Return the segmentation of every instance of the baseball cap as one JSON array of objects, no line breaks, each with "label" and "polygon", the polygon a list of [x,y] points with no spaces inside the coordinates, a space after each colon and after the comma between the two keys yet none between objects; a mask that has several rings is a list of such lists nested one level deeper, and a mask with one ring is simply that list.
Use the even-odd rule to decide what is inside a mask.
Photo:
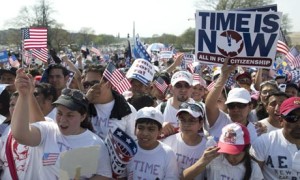
[{"label": "baseball cap", "polygon": [[157,109],[153,107],[144,107],[139,110],[138,111],[136,116],[136,120],[144,118],[146,118],[154,120],[161,124],[163,124],[163,116],[161,112]]},{"label": "baseball cap", "polygon": [[285,116],[289,114],[292,111],[296,109],[300,108],[300,97],[291,97],[283,101],[280,107],[280,114]]},{"label": "baseball cap", "polygon": [[187,82],[191,87],[193,80],[193,78],[191,73],[184,71],[179,71],[174,74],[173,75],[171,79],[171,85],[173,86],[178,82],[183,81]]},{"label": "baseball cap", "polygon": [[203,119],[204,115],[204,111],[200,104],[195,103],[191,103],[183,102],[179,107],[179,109],[176,115],[177,116],[182,112],[187,112],[194,117],[197,118],[201,116]]},{"label": "baseball cap", "polygon": [[225,103],[226,104],[238,102],[236,103],[242,103],[246,104],[250,102],[251,101],[251,97],[249,91],[245,90],[247,89],[241,88],[233,88],[233,89],[229,91],[227,99]]},{"label": "baseball cap", "polygon": [[62,105],[73,111],[76,111],[80,109],[81,108],[85,108],[87,111],[89,103],[85,95],[80,90],[74,89],[67,89],[67,88],[62,90],[62,93],[56,101],[51,104],[56,105]]},{"label": "baseball cap", "polygon": [[252,80],[251,76],[248,72],[244,72],[242,73],[237,75],[236,77],[236,81],[238,81],[240,79],[245,78],[249,79],[249,82],[246,83],[249,83],[251,86]]},{"label": "baseball cap", "polygon": [[0,76],[5,73],[9,73],[15,76],[16,76],[16,74],[17,68],[13,67],[8,68],[10,69],[0,69]]},{"label": "baseball cap", "polygon": [[248,130],[244,125],[237,123],[230,123],[222,128],[222,133],[219,139],[218,146],[221,148],[217,151],[220,153],[232,154],[233,155],[241,153],[244,149],[246,145],[250,144],[250,135]]}]

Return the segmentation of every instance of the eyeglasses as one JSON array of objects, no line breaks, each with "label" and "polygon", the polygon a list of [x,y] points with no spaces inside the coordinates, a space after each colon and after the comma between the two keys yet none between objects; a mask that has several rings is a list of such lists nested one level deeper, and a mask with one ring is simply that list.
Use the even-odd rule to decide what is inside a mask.
[{"label": "eyeglasses", "polygon": [[300,116],[295,115],[291,115],[283,116],[284,115],[280,116],[286,121],[290,123],[296,123],[299,119],[300,121]]},{"label": "eyeglasses", "polygon": [[84,94],[77,90],[74,90],[66,88],[62,90],[62,95],[68,96],[71,97],[71,98],[76,100],[80,102],[87,99],[85,98]]},{"label": "eyeglasses", "polygon": [[100,81],[99,80],[95,80],[93,81],[87,81],[83,82],[83,87],[86,89],[98,83],[100,83]]},{"label": "eyeglasses", "polygon": [[202,110],[200,106],[195,104],[189,103],[183,102],[185,103],[181,103],[181,106],[180,104],[179,109],[191,109],[192,111],[201,112],[202,114]]},{"label": "eyeglasses", "polygon": [[229,103],[228,105],[227,103],[227,108],[230,109],[234,109],[236,107],[239,109],[243,109],[249,104],[237,103]]},{"label": "eyeglasses", "polygon": [[187,88],[187,89],[191,87],[188,83],[176,83],[174,87],[179,89],[185,87],[183,88]]}]

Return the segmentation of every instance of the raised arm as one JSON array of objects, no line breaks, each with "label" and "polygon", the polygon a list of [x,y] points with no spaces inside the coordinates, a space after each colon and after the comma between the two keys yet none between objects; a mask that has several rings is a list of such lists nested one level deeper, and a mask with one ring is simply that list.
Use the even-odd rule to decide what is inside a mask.
[{"label": "raised arm", "polygon": [[179,66],[181,64],[184,54],[185,53],[182,53],[177,56],[173,58],[175,58],[174,62],[165,70],[170,74],[177,66]]},{"label": "raised arm", "polygon": [[221,94],[225,84],[229,77],[231,72],[233,72],[236,68],[237,67],[236,65],[230,66],[228,64],[229,58],[226,58],[223,65],[221,69],[221,73],[215,84],[214,88],[209,92],[206,98],[205,104],[206,110],[207,119],[210,126],[213,126],[216,121],[218,117],[220,112],[218,107],[217,102],[218,99]]},{"label": "raised arm", "polygon": [[33,92],[33,89],[31,77],[29,75],[25,74],[24,69],[18,69],[17,71],[17,75],[15,81],[15,85],[17,90],[19,94],[12,117],[11,122],[11,129],[13,137],[17,140],[17,142],[25,145],[32,146],[36,146],[40,143],[41,139],[41,135],[39,129],[35,127],[30,125],[30,119],[34,117],[34,113],[36,113],[37,108],[32,108],[31,105],[34,105],[36,101],[34,96],[32,92]]},{"label": "raised arm", "polygon": [[217,151],[221,148],[214,146],[216,147],[210,147],[205,150],[201,158],[194,163],[194,164],[187,168],[183,171],[183,175],[181,179],[184,180],[194,179],[197,176],[205,170],[207,165],[215,158],[220,155],[219,154]]}]

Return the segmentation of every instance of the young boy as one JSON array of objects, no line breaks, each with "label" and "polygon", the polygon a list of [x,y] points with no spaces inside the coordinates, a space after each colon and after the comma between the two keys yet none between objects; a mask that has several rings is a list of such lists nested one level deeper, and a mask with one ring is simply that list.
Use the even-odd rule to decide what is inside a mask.
[{"label": "young boy", "polygon": [[179,179],[178,167],[175,154],[170,147],[164,144],[157,140],[158,137],[161,133],[162,128],[163,116],[161,112],[153,107],[144,107],[137,112],[135,130],[135,134],[137,138],[138,143],[138,149],[137,153],[129,163],[127,166],[127,179],[146,179],[165,180],[170,179],[174,180]]},{"label": "young boy", "polygon": [[[185,102],[180,105],[177,115],[179,123],[180,131],[179,133],[172,135],[163,140],[163,142],[170,146],[177,156],[177,161],[179,168],[180,175],[183,171],[183,170],[189,167],[195,163],[202,155],[206,147],[206,138],[203,138],[201,134],[199,134],[199,130],[201,130],[203,126],[203,121],[205,118],[205,112],[202,106],[196,103],[187,103]],[[204,179],[204,174],[203,172],[194,179]]]}]

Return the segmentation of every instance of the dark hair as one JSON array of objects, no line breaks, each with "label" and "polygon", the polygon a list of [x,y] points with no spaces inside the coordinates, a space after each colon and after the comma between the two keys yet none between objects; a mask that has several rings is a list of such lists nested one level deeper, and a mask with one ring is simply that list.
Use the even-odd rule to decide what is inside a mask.
[{"label": "dark hair", "polygon": [[4,89],[0,95],[0,104],[2,104],[0,111],[0,114],[4,116],[7,116],[9,113],[9,107],[10,99],[10,95],[8,91]]},{"label": "dark hair", "polygon": [[283,97],[289,98],[289,96],[285,93],[281,91],[277,91],[279,92],[273,92],[268,95],[266,99],[267,101],[267,105],[269,103],[269,99],[271,96],[280,97],[282,96]]},{"label": "dark hair", "polygon": [[81,115],[82,115],[86,114],[86,118],[81,122],[80,126],[85,129],[87,129],[93,132],[94,132],[94,129],[92,124],[91,121],[89,114],[86,108],[82,107],[81,108],[77,110]]},{"label": "dark hair", "polygon": [[147,94],[140,94],[138,93],[134,95],[130,98],[128,100],[129,103],[134,106],[134,107],[137,111],[142,108],[145,107],[150,107],[155,105],[155,102],[153,97]]},{"label": "dark hair", "polygon": [[286,86],[286,88],[293,88],[297,90],[298,92],[299,90],[298,86],[294,83],[287,83]]},{"label": "dark hair", "polygon": [[83,71],[84,73],[85,74],[89,72],[93,72],[97,73],[102,76],[104,72],[105,68],[104,66],[100,65],[91,65],[87,66],[87,68]]},{"label": "dark hair", "polygon": [[159,127],[158,128],[160,131],[162,128],[162,124],[161,124],[155,120],[148,118],[139,118],[141,119],[137,119],[135,124],[135,128],[136,128],[138,124],[153,124]]},{"label": "dark hair", "polygon": [[245,145],[244,149],[245,155],[243,160],[244,162],[245,172],[243,180],[249,180],[251,176],[252,172],[251,157],[250,153],[249,152],[250,146],[252,145],[248,144],[246,145]]},{"label": "dark hair", "polygon": [[61,69],[63,73],[63,74],[65,77],[69,75],[69,70],[67,68],[60,64],[50,64],[47,69],[46,71],[48,72],[48,75],[52,69]]},{"label": "dark hair", "polygon": [[36,86],[34,87],[39,89],[39,93],[43,94],[43,95],[46,99],[51,97],[52,98],[51,100],[52,102],[56,101],[58,97],[57,96],[56,90],[53,85],[52,85],[48,83],[39,83],[35,85]]}]

